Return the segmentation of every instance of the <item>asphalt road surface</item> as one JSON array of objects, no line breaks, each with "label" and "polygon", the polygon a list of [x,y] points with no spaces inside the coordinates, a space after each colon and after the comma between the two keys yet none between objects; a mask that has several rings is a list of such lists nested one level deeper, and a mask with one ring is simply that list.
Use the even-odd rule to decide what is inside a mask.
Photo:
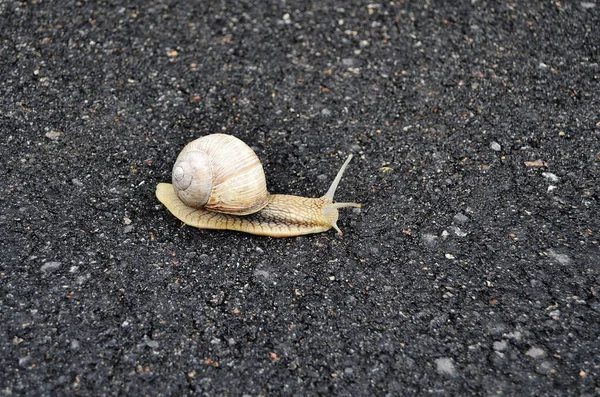
[{"label": "asphalt road surface", "polygon": [[[377,395],[600,396],[600,4],[596,1],[320,1],[216,1],[156,2],[0,0],[0,396],[118,395],[345,396]],[[280,240],[227,231],[206,231],[184,226],[155,199],[156,184],[168,181],[177,154],[187,142],[212,132],[224,132],[245,140],[262,159],[270,192],[312,197],[324,194],[342,161],[352,152],[355,156],[336,194],[337,200],[362,202],[363,209],[342,209],[339,224],[345,235],[329,232]]]}]

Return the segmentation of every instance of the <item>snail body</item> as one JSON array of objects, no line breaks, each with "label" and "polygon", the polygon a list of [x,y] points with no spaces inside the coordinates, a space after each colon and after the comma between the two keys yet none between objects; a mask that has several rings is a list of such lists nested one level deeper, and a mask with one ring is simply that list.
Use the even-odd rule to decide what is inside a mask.
[{"label": "snail body", "polygon": [[345,169],[352,158],[351,154],[340,170],[327,193],[320,198],[309,198],[290,195],[268,193],[262,166],[253,151],[239,139],[225,134],[213,134],[198,139],[189,143],[181,152],[173,168],[173,184],[161,183],[157,186],[156,195],[160,202],[175,216],[185,224],[202,229],[229,230],[271,237],[288,237],[323,232],[333,228],[342,233],[337,224],[339,207],[361,207],[356,203],[333,203],[333,197]]}]

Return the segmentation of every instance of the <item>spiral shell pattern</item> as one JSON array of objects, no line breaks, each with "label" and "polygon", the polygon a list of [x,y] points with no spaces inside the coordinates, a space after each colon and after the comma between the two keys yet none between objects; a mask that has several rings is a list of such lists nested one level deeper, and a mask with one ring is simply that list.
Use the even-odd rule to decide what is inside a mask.
[{"label": "spiral shell pattern", "polygon": [[225,134],[211,134],[195,140],[186,145],[178,157],[173,168],[172,181],[176,193],[183,203],[191,207],[229,214],[246,215],[258,211],[268,204],[269,199],[263,167],[259,159],[252,149],[239,139]]}]

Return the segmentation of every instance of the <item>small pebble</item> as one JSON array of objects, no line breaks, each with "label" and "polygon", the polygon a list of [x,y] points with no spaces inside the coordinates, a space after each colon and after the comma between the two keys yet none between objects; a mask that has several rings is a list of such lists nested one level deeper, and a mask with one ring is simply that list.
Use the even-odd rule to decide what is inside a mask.
[{"label": "small pebble", "polygon": [[523,334],[519,331],[515,331],[506,334],[505,337],[512,339],[516,341],[521,341],[523,336]]},{"label": "small pebble", "polygon": [[45,136],[48,138],[52,140],[56,140],[61,136],[61,132],[59,131],[50,131],[45,134]]},{"label": "small pebble", "polygon": [[496,351],[502,351],[506,350],[507,346],[507,345],[506,341],[495,341],[493,344],[493,349]]},{"label": "small pebble", "polygon": [[446,314],[435,317],[431,320],[429,324],[430,327],[436,329],[434,328],[438,328],[444,325],[447,321],[449,317],[447,314]]},{"label": "small pebble", "polygon": [[568,265],[572,262],[569,256],[565,254],[561,254],[556,252],[553,250],[549,250],[547,255],[555,259],[559,264],[564,265]]},{"label": "small pebble", "polygon": [[342,61],[342,66],[349,68],[355,66],[357,62],[358,61],[354,58],[343,58]]},{"label": "small pebble", "polygon": [[487,328],[491,336],[496,337],[496,338],[501,336],[505,333],[507,326],[503,323],[492,322],[487,325]]},{"label": "small pebble", "polygon": [[201,254],[199,257],[200,262],[204,265],[210,265],[211,261],[209,255],[205,254]]},{"label": "small pebble", "polygon": [[423,234],[422,238],[426,245],[430,246],[431,247],[435,245],[438,238],[438,236],[431,234],[425,233],[427,234]]},{"label": "small pebble", "polygon": [[129,233],[133,231],[134,227],[133,225],[128,225],[123,228],[123,233]]},{"label": "small pebble", "polygon": [[91,276],[88,272],[86,275],[80,276],[77,277],[76,280],[75,280],[78,285],[81,285],[88,280]]},{"label": "small pebble", "polygon": [[61,375],[57,380],[58,384],[62,384],[60,385],[66,384],[69,380],[70,379],[69,377],[65,375]]},{"label": "small pebble", "polygon": [[57,270],[60,268],[61,264],[60,262],[47,262],[41,267],[41,271],[46,272],[52,272]]},{"label": "small pebble", "polygon": [[454,226],[449,228],[459,237],[463,237],[467,236],[467,234],[469,233],[465,232],[458,227]]},{"label": "small pebble", "polygon": [[543,283],[539,280],[535,279],[531,279],[529,283],[532,288],[538,288],[543,287]]},{"label": "small pebble", "polygon": [[545,356],[546,354],[544,350],[536,347],[531,347],[525,354],[535,359],[537,359]]},{"label": "small pebble", "polygon": [[494,141],[490,143],[490,148],[495,151],[500,151],[501,149],[501,148],[500,144]]},{"label": "small pebble", "polygon": [[26,366],[31,360],[31,356],[28,355],[20,358],[19,357],[18,363],[19,361],[19,365],[24,366]]},{"label": "small pebble", "polygon": [[452,359],[450,358],[442,357],[444,358],[439,358],[435,360],[436,368],[437,372],[440,374],[449,376],[453,377],[456,376],[456,370]]},{"label": "small pebble", "polygon": [[269,279],[270,278],[270,274],[268,271],[256,269],[254,272],[254,276],[257,277],[261,277],[265,279]]},{"label": "small pebble", "polygon": [[524,164],[527,167],[546,167],[548,166],[547,162],[544,161],[540,159],[533,161],[525,161]]},{"label": "small pebble", "polygon": [[544,361],[537,365],[536,370],[539,374],[547,375],[552,373],[553,368],[551,363],[547,361]]},{"label": "small pebble", "polygon": [[559,181],[559,177],[556,175],[552,173],[548,172],[543,172],[542,175],[544,177],[552,182],[557,182]]},{"label": "small pebble", "polygon": [[459,213],[454,216],[454,220],[459,223],[466,223],[469,219],[466,215],[462,213]]}]

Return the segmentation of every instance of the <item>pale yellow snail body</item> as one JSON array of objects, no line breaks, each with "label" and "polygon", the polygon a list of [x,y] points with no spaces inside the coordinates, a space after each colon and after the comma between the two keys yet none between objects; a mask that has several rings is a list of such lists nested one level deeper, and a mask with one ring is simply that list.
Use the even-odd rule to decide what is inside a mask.
[{"label": "pale yellow snail body", "polygon": [[337,224],[339,207],[361,207],[358,203],[333,203],[333,196],[344,172],[353,155],[350,155],[340,170],[327,193],[319,198],[308,198],[290,195],[268,194],[262,165],[254,152],[238,138],[223,134],[212,134],[190,142],[179,155],[173,168],[173,184],[161,183],[157,186],[156,195],[160,202],[175,216],[185,224],[202,229],[230,230],[271,237],[288,237],[323,232],[333,227],[341,234]]}]

